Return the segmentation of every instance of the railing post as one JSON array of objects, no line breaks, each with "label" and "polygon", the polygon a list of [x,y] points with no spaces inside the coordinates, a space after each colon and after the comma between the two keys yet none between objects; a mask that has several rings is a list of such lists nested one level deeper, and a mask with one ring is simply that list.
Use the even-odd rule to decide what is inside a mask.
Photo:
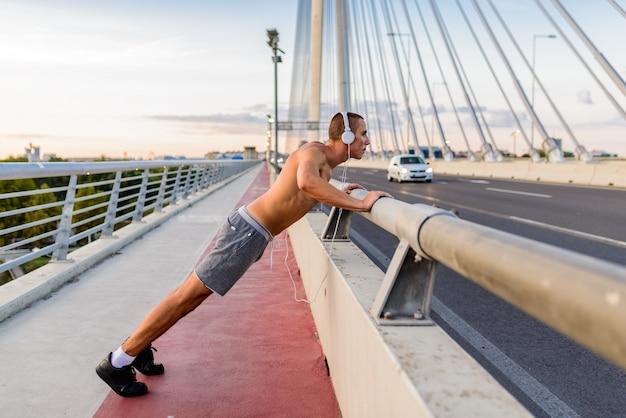
[{"label": "railing post", "polygon": [[220,176],[221,164],[219,163],[214,163],[212,171],[212,184],[217,184],[220,180]]},{"label": "railing post", "polygon": [[200,189],[200,185],[201,175],[202,173],[200,167],[196,166],[195,167],[195,174],[193,183],[192,187],[193,193],[197,193]]},{"label": "railing post", "polygon": [[216,171],[215,168],[216,167],[214,163],[210,163],[207,165],[208,181],[208,187],[212,186],[215,182],[214,180]]},{"label": "railing post", "polygon": [[187,175],[185,179],[185,183],[184,185],[182,198],[185,199],[189,196],[189,192],[191,185],[193,171],[193,167],[190,165],[187,171]]},{"label": "railing post", "polygon": [[59,224],[55,242],[59,247],[54,250],[52,256],[52,261],[67,261],[67,257],[69,246],[69,238],[71,234],[71,227],[77,182],[77,175],[74,174],[70,176],[67,192],[62,212],[62,216]]},{"label": "railing post", "polygon": [[215,163],[209,163],[208,168],[209,177],[208,178],[209,182],[209,186],[211,186],[217,182],[216,180],[217,170],[217,164]]},{"label": "railing post", "polygon": [[172,189],[172,193],[170,197],[170,204],[174,205],[177,204],[177,200],[182,176],[182,169],[183,169],[182,165],[178,167],[178,168],[174,184]]},{"label": "railing post", "polygon": [[325,226],[322,232],[321,237],[322,241],[349,241],[349,234],[352,216],[352,211],[341,209],[336,207],[332,207]]},{"label": "railing post", "polygon": [[199,174],[199,178],[198,191],[199,191],[203,190],[206,186],[206,166],[202,165],[198,165]]},{"label": "railing post", "polygon": [[418,255],[411,247],[407,240],[402,239],[399,243],[385,275],[370,311],[373,318],[379,325],[432,325],[433,323],[429,316],[437,263],[435,260],[428,260]]},{"label": "railing post", "polygon": [[209,166],[205,164],[206,165],[202,165],[202,175],[201,190],[203,190],[209,187],[209,182],[210,168]]},{"label": "railing post", "polygon": [[223,178],[223,172],[224,170],[223,163],[219,163],[217,164],[216,177],[216,182],[218,182],[222,180]]},{"label": "railing post", "polygon": [[165,167],[162,176],[158,194],[156,203],[155,208],[155,212],[161,212],[163,207],[165,191],[167,183],[168,167]]},{"label": "railing post", "polygon": [[104,221],[105,226],[104,227],[102,234],[103,237],[110,237],[113,235],[115,224],[115,220],[117,212],[117,208],[119,197],[119,193],[121,185],[122,171],[117,171],[115,177],[113,186],[109,200],[107,211]]},{"label": "railing post", "polygon": [[209,187],[213,185],[214,171],[214,165],[209,163],[208,165],[207,163],[207,187]]},{"label": "railing post", "polygon": [[142,180],[142,184],[141,184],[133,217],[133,222],[141,222],[143,216],[143,212],[145,204],[147,188],[147,184],[149,179],[149,175],[150,169],[145,169],[143,173]]}]

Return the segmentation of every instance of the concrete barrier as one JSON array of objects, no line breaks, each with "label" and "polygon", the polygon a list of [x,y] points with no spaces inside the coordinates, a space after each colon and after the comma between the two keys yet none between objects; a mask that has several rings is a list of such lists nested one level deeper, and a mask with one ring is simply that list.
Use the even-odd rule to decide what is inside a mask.
[{"label": "concrete barrier", "polygon": [[377,267],[351,242],[324,243],[319,239],[328,217],[322,213],[311,213],[288,229],[305,289],[312,302],[310,306],[314,317],[342,414],[348,417],[390,417],[422,416],[455,417],[464,416],[501,417],[527,417],[531,415],[479,365],[441,329],[436,326],[378,326],[369,312],[384,276],[383,272]]},{"label": "concrete barrier", "polygon": [[626,187],[626,161],[622,164],[597,164],[594,175],[592,180],[592,184],[599,185],[622,187]]},{"label": "concrete barrier", "polygon": [[[441,160],[431,161],[430,164],[434,171],[435,175],[440,174],[459,176],[467,176],[489,178],[514,179],[520,180],[598,186],[626,187],[626,160],[600,160],[589,163],[574,161],[567,161],[563,163],[534,163],[529,159],[518,159],[499,163],[473,162],[465,160],[457,160],[450,162]],[[371,160],[351,160],[349,164],[354,167],[373,168],[386,170],[389,161]]]}]

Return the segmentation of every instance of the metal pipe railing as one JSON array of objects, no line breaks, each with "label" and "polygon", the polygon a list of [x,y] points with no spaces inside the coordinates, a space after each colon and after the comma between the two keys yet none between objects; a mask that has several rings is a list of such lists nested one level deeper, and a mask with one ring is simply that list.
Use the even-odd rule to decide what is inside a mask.
[{"label": "metal pipe railing", "polygon": [[[86,238],[90,240],[99,236],[111,236],[115,228],[130,220],[138,222],[151,212],[159,212],[164,206],[175,205],[178,201],[207,188],[218,182],[241,172],[261,161],[208,160],[170,160],[164,161],[149,161],[81,163],[0,163],[0,181],[66,177],[70,180],[64,187],[40,188],[0,193],[0,256],[5,252],[32,248],[32,251],[0,265],[0,273],[10,270],[36,258],[52,254],[52,260],[65,261],[71,246]],[[115,178],[104,180],[93,175],[109,173]],[[205,180],[210,172],[210,181]],[[65,197],[58,198],[63,192]]]},{"label": "metal pipe railing", "polygon": [[[377,201],[369,212],[359,214],[397,237],[413,249],[416,264],[423,260],[431,260],[443,264],[588,348],[626,370],[626,267],[459,219],[450,212],[421,204],[412,205],[398,200],[382,198]],[[357,189],[351,192],[352,196],[363,200],[367,191]],[[343,184],[332,179],[332,184],[341,189]],[[391,289],[381,289],[381,293],[393,293]],[[418,305],[430,306],[428,301],[421,301]],[[386,311],[380,308],[375,314]]]},{"label": "metal pipe railing", "polygon": [[93,162],[89,163],[69,162],[33,163],[0,163],[0,180],[4,180],[32,178],[57,177],[75,175],[84,175],[100,173],[113,173],[119,171],[127,172],[136,171],[140,171],[147,168],[152,169],[171,167],[187,167],[195,165],[245,165],[258,162],[256,161],[247,161],[191,159],[187,160],[132,161],[106,162]]}]

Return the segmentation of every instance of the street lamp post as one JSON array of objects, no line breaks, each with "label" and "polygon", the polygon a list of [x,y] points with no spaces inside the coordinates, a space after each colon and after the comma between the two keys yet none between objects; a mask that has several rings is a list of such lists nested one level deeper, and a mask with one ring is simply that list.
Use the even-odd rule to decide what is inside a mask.
[{"label": "street lamp post", "polygon": [[516,157],[517,157],[516,152],[516,138],[519,133],[520,133],[520,130],[515,130],[511,135],[513,138],[513,156]]},{"label": "street lamp post", "polygon": [[279,34],[276,29],[267,29],[268,45],[272,48],[273,53],[274,73],[274,102],[275,112],[274,116],[275,130],[275,135],[274,142],[275,140],[274,155],[274,166],[276,174],[278,174],[278,89],[277,64],[282,61],[281,56],[278,55],[278,51],[284,54],[284,51],[278,48]]},{"label": "street lamp post", "polygon": [[266,150],[266,160],[271,163],[271,156],[272,134],[272,124],[274,120],[271,115],[267,114],[266,117],[267,117],[268,125],[267,135]]},{"label": "street lamp post", "polygon": [[[534,111],[535,86],[536,77],[535,74],[536,49],[536,38],[548,38],[553,39],[557,36],[553,34],[545,35],[539,35],[535,34],[533,37],[533,41],[532,64],[532,80],[531,101],[531,105]],[[531,147],[534,148],[534,130],[535,124],[533,118],[532,122],[531,137]]]}]

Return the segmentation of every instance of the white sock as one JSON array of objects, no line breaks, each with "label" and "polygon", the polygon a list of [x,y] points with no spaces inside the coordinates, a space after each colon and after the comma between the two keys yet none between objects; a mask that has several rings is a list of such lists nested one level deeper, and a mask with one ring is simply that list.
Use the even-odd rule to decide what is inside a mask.
[{"label": "white sock", "polygon": [[113,367],[117,368],[121,368],[130,365],[134,361],[135,357],[129,355],[124,352],[121,346],[117,350],[112,353],[110,361]]}]

